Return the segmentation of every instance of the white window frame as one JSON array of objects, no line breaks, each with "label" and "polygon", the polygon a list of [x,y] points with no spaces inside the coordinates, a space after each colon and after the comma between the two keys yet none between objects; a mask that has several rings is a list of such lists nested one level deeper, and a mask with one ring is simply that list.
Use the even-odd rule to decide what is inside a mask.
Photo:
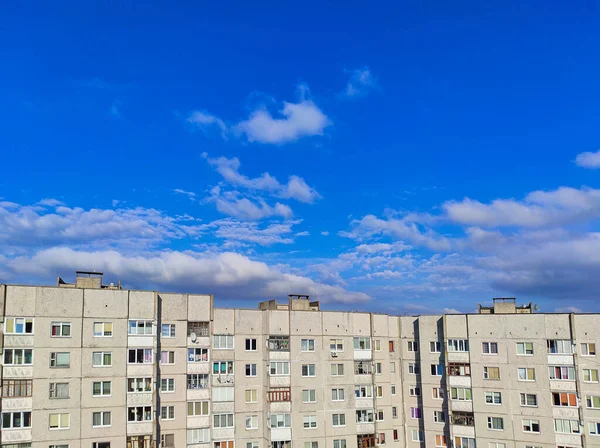
[{"label": "white window frame", "polygon": [[[49,399],[70,399],[70,382],[49,382]],[[63,392],[66,387],[66,396],[59,394],[59,390]]]},{"label": "white window frame", "polygon": [[[62,412],[64,413],[51,413],[49,414],[49,418],[48,429],[51,431],[66,430],[70,428],[70,413],[66,413]],[[53,416],[57,416],[58,421],[58,425],[54,427],[51,426],[51,421]],[[64,426],[63,418],[66,414],[66,426]]]},{"label": "white window frame", "polygon": [[341,402],[345,401],[345,389],[343,388],[333,388],[332,391],[332,401],[335,402]]},{"label": "white window frame", "polygon": [[212,346],[213,350],[234,350],[234,335],[218,334],[220,335],[213,335],[213,344]]},{"label": "white window frame", "polygon": [[430,353],[441,353],[441,349],[442,343],[439,341],[430,341],[430,350],[429,348]]},{"label": "white window frame", "polygon": [[[534,356],[534,346],[533,342],[530,342],[525,341],[521,342],[516,342],[516,355],[519,356]],[[529,350],[532,353],[528,353]],[[530,347],[530,350],[527,348]]]},{"label": "white window frame", "polygon": [[246,415],[245,418],[245,429],[248,430],[254,430],[258,429],[258,416],[257,414],[253,414],[251,415]]},{"label": "white window frame", "polygon": [[484,395],[485,403],[489,405],[493,405],[497,406],[502,404],[502,392],[500,391],[484,391]]},{"label": "white window frame", "polygon": [[[97,352],[92,352],[92,367],[95,368],[101,368],[112,367],[112,352],[106,351],[101,351]],[[101,362],[99,364],[95,363],[95,358],[100,355],[100,360]],[[105,365],[105,356],[108,355],[109,359],[109,363]]]},{"label": "white window frame", "polygon": [[144,319],[130,319],[128,322],[128,336],[154,336],[154,324],[152,320]]},{"label": "white window frame", "polygon": [[[92,413],[92,427],[94,428],[107,427],[111,427],[112,425],[112,416],[111,411],[96,411]],[[101,423],[97,425],[95,424],[94,423],[96,414],[97,415],[99,415],[100,421]],[[105,416],[108,416],[108,423],[105,422]]]},{"label": "white window frame", "polygon": [[587,342],[589,343],[581,343],[581,356],[591,357],[596,356],[596,343],[591,343]]},{"label": "white window frame", "polygon": [[[108,397],[112,396],[112,382],[110,381],[93,381],[92,384],[92,397]],[[100,385],[100,393],[96,395],[94,387],[95,383]],[[108,384],[109,392],[110,393],[105,393],[105,384]]]},{"label": "white window frame", "polygon": [[315,350],[315,340],[313,339],[301,339],[301,352],[314,352]]},{"label": "white window frame", "polygon": [[248,363],[250,364],[245,364],[245,376],[248,377],[257,377],[257,364],[255,363]]},{"label": "white window frame", "polygon": [[245,341],[245,351],[250,352],[256,352],[257,350],[257,339],[255,338],[246,338]]},{"label": "white window frame", "polygon": [[[523,433],[533,433],[537,434],[541,433],[540,421],[536,419],[522,419],[522,429]],[[533,430],[534,425],[537,425],[538,429],[537,431]],[[530,430],[526,430],[526,426],[531,428]]]},{"label": "white window frame", "polygon": [[[113,335],[114,325],[113,327],[113,322],[103,322],[98,321],[93,323],[92,329],[94,338],[111,338]],[[101,326],[102,330],[101,334],[97,333],[96,331],[96,327],[97,325]],[[107,324],[110,326],[110,330],[106,328]]]},{"label": "white window frame", "polygon": [[[257,403],[258,401],[258,389],[246,389],[245,392],[245,403]],[[250,399],[250,401],[248,401],[248,396]]]},{"label": "white window frame", "polygon": [[303,417],[303,429],[316,429],[317,427],[317,416],[315,415],[306,415],[304,416]]},{"label": "white window frame", "polygon": [[502,417],[491,416],[487,416],[487,426],[488,430],[495,431],[504,431],[504,422]]},{"label": "white window frame", "polygon": [[497,342],[485,341],[487,342],[482,342],[482,354],[487,355],[495,356],[498,355],[498,344]]},{"label": "white window frame", "polygon": [[161,378],[160,381],[160,392],[163,393],[174,393],[175,391],[175,378]]},{"label": "white window frame", "polygon": [[301,369],[301,376],[306,378],[309,377],[315,377],[316,375],[316,365],[314,364],[302,364]]},{"label": "white window frame", "polygon": [[165,406],[161,406],[160,415],[160,419],[163,420],[175,420],[175,406],[173,405],[163,405]]},{"label": "white window frame", "polygon": [[[536,380],[536,375],[535,368],[533,367],[518,367],[517,370],[517,377],[518,381],[525,382],[535,382]],[[529,373],[533,371],[533,379],[529,379]],[[523,372],[525,374],[525,378],[521,377]],[[527,355],[525,356],[529,356],[531,355]]]},{"label": "white window frame", "polygon": [[176,324],[174,323],[162,323],[161,326],[161,338],[175,338],[176,336]]},{"label": "white window frame", "polygon": [[333,363],[335,364],[331,364],[331,376],[343,376],[344,374],[344,364],[342,363]]},{"label": "white window frame", "polygon": [[[346,414],[344,413],[336,413],[332,414],[332,426],[335,427],[345,427],[346,425]],[[337,419],[337,424],[336,422]]]},{"label": "white window frame", "polygon": [[316,389],[303,389],[302,392],[302,402],[305,403],[316,403]]},{"label": "white window frame", "polygon": [[339,339],[331,338],[329,341],[329,348],[330,352],[334,352],[338,353],[344,351],[344,343],[343,339]]},{"label": "white window frame", "polygon": [[[533,393],[520,393],[520,406],[523,407],[538,407],[538,405],[537,394]],[[535,404],[528,404],[528,400],[532,397],[533,397]]]},{"label": "white window frame", "polygon": [[290,376],[290,365],[289,361],[270,361],[270,367],[269,372],[270,376]]},{"label": "white window frame", "polygon": [[[51,335],[49,335],[53,338],[68,338],[72,337],[72,326],[71,322],[58,321],[55,321],[51,322]],[[52,334],[54,328],[58,328],[58,334],[55,334],[57,335]],[[68,328],[68,333],[67,335],[63,334],[63,330]]]},{"label": "white window frame", "polygon": [[[9,335],[34,335],[34,318],[30,317],[6,317],[4,323],[4,334]],[[27,331],[27,324],[31,322],[31,331]],[[22,325],[22,331],[17,331],[17,326]],[[12,326],[12,330],[10,329]]]}]

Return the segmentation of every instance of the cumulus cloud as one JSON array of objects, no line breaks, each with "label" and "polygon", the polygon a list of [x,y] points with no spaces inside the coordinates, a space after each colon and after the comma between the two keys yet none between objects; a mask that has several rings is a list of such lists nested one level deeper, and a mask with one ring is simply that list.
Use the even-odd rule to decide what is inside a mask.
[{"label": "cumulus cloud", "polygon": [[329,231],[323,231],[319,233],[323,236],[329,236],[330,232],[329,234]]},{"label": "cumulus cloud", "polygon": [[594,152],[585,152],[581,153],[576,156],[575,163],[580,167],[592,169],[596,169],[600,168],[600,150]]},{"label": "cumulus cloud", "polygon": [[31,256],[17,257],[7,262],[7,267],[11,272],[45,278],[55,277],[57,274],[67,276],[82,266],[104,272],[108,276],[122,279],[125,287],[142,288],[152,287],[161,290],[187,292],[212,293],[221,299],[260,299],[285,296],[293,292],[308,294],[313,298],[325,302],[350,303],[367,301],[371,298],[365,293],[349,291],[339,287],[317,283],[309,278],[280,271],[262,262],[252,260],[238,253],[228,252],[215,254],[169,251],[128,256],[114,250],[100,251],[77,251],[65,247],[45,249]]},{"label": "cumulus cloud", "polygon": [[347,98],[353,98],[365,95],[376,86],[375,80],[368,66],[363,68],[350,71],[350,78],[343,93]]},{"label": "cumulus cloud", "polygon": [[254,201],[240,196],[239,192],[235,191],[222,192],[219,186],[211,188],[210,196],[207,201],[215,203],[218,211],[226,215],[246,220],[257,220],[265,218],[278,216],[287,219],[292,217],[293,213],[290,207],[284,204],[278,202],[271,207],[263,198],[258,198]]},{"label": "cumulus cloud", "polygon": [[226,137],[228,128],[224,121],[215,116],[208,113],[204,111],[197,110],[190,113],[187,119],[188,123],[193,124],[204,130],[207,130],[211,128],[216,127],[220,129],[222,137]]},{"label": "cumulus cloud", "polygon": [[273,223],[266,225],[262,225],[256,222],[240,221],[229,218],[218,220],[206,225],[205,228],[214,231],[215,236],[226,240],[230,242],[234,241],[248,243],[254,243],[263,246],[270,246],[274,244],[290,244],[294,242],[293,236],[293,226],[298,224],[302,221],[296,220],[290,220],[280,223]]},{"label": "cumulus cloud", "polygon": [[270,144],[281,144],[293,142],[303,137],[323,135],[325,128],[331,125],[331,121],[312,100],[306,99],[296,103],[284,102],[278,116],[274,116],[265,108],[260,108],[253,111],[247,120],[242,121],[236,125],[235,129],[246,136],[247,141]]},{"label": "cumulus cloud", "polygon": [[307,184],[303,178],[294,175],[290,176],[287,184],[281,184],[277,179],[266,172],[255,178],[250,178],[240,173],[239,171],[241,164],[238,158],[229,158],[225,157],[209,158],[207,154],[203,153],[209,164],[229,183],[233,185],[256,191],[265,191],[270,193],[277,197],[288,199],[295,199],[301,202],[312,203],[321,197],[318,192]]}]

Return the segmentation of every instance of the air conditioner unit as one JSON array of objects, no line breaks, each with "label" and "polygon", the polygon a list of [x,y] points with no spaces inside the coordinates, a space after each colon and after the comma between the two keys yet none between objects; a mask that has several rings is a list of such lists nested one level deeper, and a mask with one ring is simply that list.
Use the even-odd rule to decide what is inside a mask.
[{"label": "air conditioner unit", "polygon": [[332,358],[337,358],[338,356],[337,352],[332,352],[330,353]]}]

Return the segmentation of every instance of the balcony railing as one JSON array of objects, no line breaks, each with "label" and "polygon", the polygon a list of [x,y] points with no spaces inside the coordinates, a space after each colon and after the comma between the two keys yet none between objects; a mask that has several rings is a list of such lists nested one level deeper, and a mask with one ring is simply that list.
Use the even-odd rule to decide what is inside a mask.
[{"label": "balcony railing", "polygon": [[455,425],[468,426],[474,426],[474,414],[465,412],[454,412],[451,416],[451,423]]},{"label": "balcony railing", "polygon": [[287,402],[291,401],[291,392],[290,388],[278,388],[276,389],[270,389],[268,392],[268,402]]}]

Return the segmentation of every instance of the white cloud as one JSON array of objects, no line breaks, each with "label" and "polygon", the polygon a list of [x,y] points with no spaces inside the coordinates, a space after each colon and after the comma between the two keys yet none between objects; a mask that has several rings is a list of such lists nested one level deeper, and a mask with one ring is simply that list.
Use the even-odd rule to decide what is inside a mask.
[{"label": "white cloud", "polygon": [[273,117],[269,111],[264,108],[257,109],[251,113],[248,119],[237,124],[235,128],[246,136],[249,141],[270,144],[281,144],[295,141],[303,137],[323,135],[325,127],[331,126],[331,122],[312,100],[303,99],[297,103],[284,102],[279,117]]},{"label": "white cloud", "polygon": [[551,191],[535,191],[529,194],[521,201],[510,199],[497,199],[488,204],[467,198],[461,201],[448,201],[442,205],[449,220],[460,224],[493,227],[511,226],[538,227],[567,224],[579,221],[585,221],[595,217],[600,217],[600,190],[585,188],[577,189],[569,187],[561,187]]},{"label": "white cloud", "polygon": [[38,204],[43,206],[54,207],[60,206],[65,204],[61,201],[56,199],[50,198],[46,198],[39,201]]},{"label": "white cloud", "polygon": [[318,283],[308,278],[280,271],[262,262],[254,261],[240,254],[229,252],[216,254],[168,251],[127,256],[115,251],[75,251],[69,248],[50,248],[39,252],[31,256],[17,257],[7,262],[8,269],[13,273],[51,279],[57,275],[70,276],[74,270],[84,267],[104,272],[107,277],[120,278],[126,287],[143,288],[153,288],[173,291],[211,293],[220,299],[260,299],[284,297],[291,293],[309,294],[314,299],[324,302],[351,303],[368,301],[370,297],[364,293],[349,291],[339,287]]},{"label": "white cloud", "polygon": [[216,237],[224,239],[230,244],[235,241],[240,242],[258,244],[262,246],[270,246],[274,244],[290,244],[295,241],[292,237],[293,231],[293,226],[301,222],[289,220],[282,223],[275,223],[263,226],[256,222],[240,221],[229,218],[218,220],[206,225],[205,228],[213,231]]},{"label": "white cloud", "polygon": [[238,158],[230,158],[224,157],[212,158],[208,158],[207,153],[202,153],[208,162],[225,180],[233,185],[243,187],[250,190],[271,192],[276,197],[288,199],[295,199],[302,202],[308,203],[312,203],[321,197],[317,191],[306,183],[305,180],[298,176],[292,175],[286,184],[281,184],[277,179],[266,172],[255,178],[250,178],[239,173],[241,164]]},{"label": "white cloud", "polygon": [[453,308],[444,308],[443,310],[444,314],[463,314],[460,311]]},{"label": "white cloud", "polygon": [[567,306],[565,307],[561,307],[555,308],[554,312],[559,313],[582,313],[583,311],[582,309],[575,307],[571,306]]},{"label": "white cloud", "polygon": [[584,152],[577,155],[575,161],[576,164],[581,167],[593,169],[597,169],[600,168],[600,150],[594,152]]},{"label": "white cloud", "polygon": [[219,128],[223,137],[227,137],[226,136],[228,128],[224,121],[215,116],[203,111],[194,111],[190,113],[187,119],[188,122],[193,124],[205,130],[215,126]]},{"label": "white cloud", "polygon": [[196,193],[188,191],[186,191],[182,189],[174,189],[173,192],[187,196],[190,200],[194,200],[196,197]]},{"label": "white cloud", "polygon": [[319,233],[323,236],[329,236],[330,232],[329,234],[329,231],[323,231]]},{"label": "white cloud", "polygon": [[262,198],[257,198],[255,203],[246,197],[240,197],[238,192],[234,191],[230,192],[221,192],[220,187],[212,187],[210,196],[207,200],[215,203],[218,211],[227,215],[246,220],[257,220],[270,217],[279,216],[287,219],[292,217],[293,213],[290,207],[284,204],[278,202],[273,206],[268,205]]},{"label": "white cloud", "polygon": [[347,97],[352,98],[365,95],[377,85],[371,72],[368,67],[364,67],[364,68],[351,71],[351,75],[343,94]]}]

